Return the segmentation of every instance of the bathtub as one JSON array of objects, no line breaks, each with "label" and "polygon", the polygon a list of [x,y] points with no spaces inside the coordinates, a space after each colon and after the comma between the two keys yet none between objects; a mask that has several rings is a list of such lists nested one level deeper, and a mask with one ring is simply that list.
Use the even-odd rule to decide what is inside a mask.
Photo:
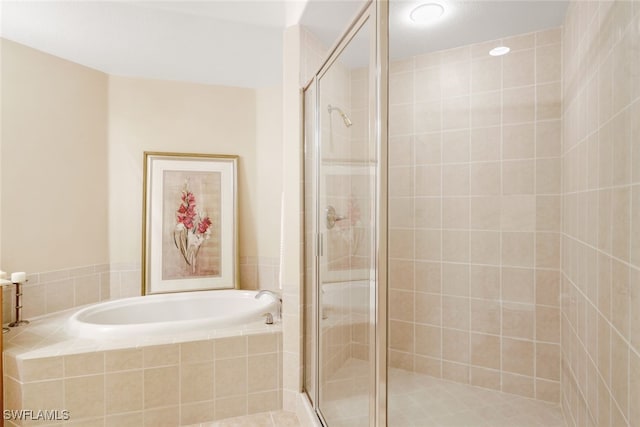
[{"label": "bathtub", "polygon": [[[4,408],[8,410],[64,408],[69,410],[73,421],[83,425],[197,425],[227,418],[280,409],[282,405],[282,323],[266,325],[262,313],[278,311],[273,298],[266,295],[255,301],[256,291],[223,290],[147,296],[116,300],[31,318],[30,324],[15,328],[4,335]],[[32,425],[17,421],[4,423],[11,426]]]},{"label": "bathtub", "polygon": [[69,317],[64,330],[71,336],[98,340],[108,338],[123,338],[139,336],[148,336],[177,335],[202,330],[218,329],[264,321],[263,315],[268,312],[275,316],[277,312],[277,302],[269,294],[256,299],[257,291],[223,290],[153,295],[128,298],[91,305],[78,311]]}]

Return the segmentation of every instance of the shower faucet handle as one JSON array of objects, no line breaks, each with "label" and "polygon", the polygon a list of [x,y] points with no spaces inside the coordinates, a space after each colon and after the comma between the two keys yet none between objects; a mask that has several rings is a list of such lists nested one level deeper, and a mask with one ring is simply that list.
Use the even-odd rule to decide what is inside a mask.
[{"label": "shower faucet handle", "polygon": [[341,221],[347,219],[347,217],[345,216],[337,215],[335,208],[333,206],[329,205],[325,210],[326,214],[326,227],[329,231],[330,230],[335,227],[336,222]]}]

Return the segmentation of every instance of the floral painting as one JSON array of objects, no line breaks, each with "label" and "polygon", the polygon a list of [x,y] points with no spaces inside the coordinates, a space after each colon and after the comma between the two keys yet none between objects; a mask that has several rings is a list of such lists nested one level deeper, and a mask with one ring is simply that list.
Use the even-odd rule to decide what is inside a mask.
[{"label": "floral painting", "polygon": [[236,173],[238,156],[193,154],[157,153],[145,153],[144,174],[144,213],[145,223],[143,227],[143,292],[147,294],[196,290],[233,288],[237,287],[237,182]]},{"label": "floral painting", "polygon": [[164,171],[164,208],[163,261],[163,279],[167,280],[191,276],[217,276],[220,272],[220,236],[215,231],[214,221],[219,222],[220,200],[220,172],[200,172]]}]

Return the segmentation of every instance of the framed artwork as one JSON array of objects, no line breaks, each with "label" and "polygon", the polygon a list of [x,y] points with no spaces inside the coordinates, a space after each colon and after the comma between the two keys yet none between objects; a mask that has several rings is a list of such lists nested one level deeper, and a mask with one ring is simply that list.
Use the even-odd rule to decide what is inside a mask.
[{"label": "framed artwork", "polygon": [[143,241],[142,278],[143,294],[151,294],[216,289],[236,288],[238,283],[237,167],[238,156],[222,155],[144,152],[143,195]]}]

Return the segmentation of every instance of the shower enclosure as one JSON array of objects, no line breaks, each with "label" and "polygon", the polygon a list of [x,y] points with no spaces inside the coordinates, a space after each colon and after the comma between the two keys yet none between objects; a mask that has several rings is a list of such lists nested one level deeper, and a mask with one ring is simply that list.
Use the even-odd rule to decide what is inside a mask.
[{"label": "shower enclosure", "polygon": [[376,402],[371,400],[376,388],[374,380],[376,340],[377,286],[380,280],[380,270],[375,268],[381,237],[378,224],[381,218],[378,191],[382,174],[378,141],[382,133],[372,125],[380,122],[379,95],[379,77],[374,71],[379,60],[376,44],[376,20],[380,13],[372,3],[362,13],[305,90],[305,281],[305,388],[315,405],[319,415],[327,425],[369,425],[375,418]]},{"label": "shower enclosure", "polygon": [[633,425],[635,395],[640,397],[640,386],[632,373],[640,370],[631,317],[639,314],[638,267],[628,256],[635,247],[627,235],[639,227],[638,193],[631,190],[631,147],[640,134],[630,118],[638,111],[640,15],[639,1],[589,2],[436,2],[442,20],[421,26],[411,20],[419,15],[416,1],[369,2],[335,47],[327,50],[326,60],[304,90],[305,172],[304,388],[319,418],[328,426],[565,426],[565,417],[576,425]]}]

